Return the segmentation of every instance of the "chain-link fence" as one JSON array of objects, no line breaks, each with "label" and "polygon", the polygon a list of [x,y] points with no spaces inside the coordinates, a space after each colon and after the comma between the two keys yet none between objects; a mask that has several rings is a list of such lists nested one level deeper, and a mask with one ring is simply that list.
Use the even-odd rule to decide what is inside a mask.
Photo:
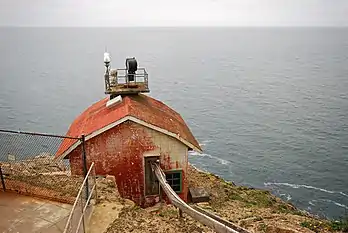
[{"label": "chain-link fence", "polygon": [[[83,145],[85,139],[54,135],[26,132],[20,132],[5,130],[0,130],[0,171],[1,181],[0,190],[9,191],[13,191],[24,194],[73,204],[83,181],[84,177],[72,175],[70,169],[69,160],[58,159],[56,154],[63,141],[67,144],[73,144],[80,140]],[[86,166],[82,170],[87,171]],[[81,162],[83,166],[87,163]]]},{"label": "chain-link fence", "polygon": [[92,205],[96,204],[97,200],[96,178],[94,166],[94,163],[92,163],[83,182],[80,187],[70,214],[65,227],[64,233],[85,233],[86,231],[87,220],[88,220],[92,212]]}]

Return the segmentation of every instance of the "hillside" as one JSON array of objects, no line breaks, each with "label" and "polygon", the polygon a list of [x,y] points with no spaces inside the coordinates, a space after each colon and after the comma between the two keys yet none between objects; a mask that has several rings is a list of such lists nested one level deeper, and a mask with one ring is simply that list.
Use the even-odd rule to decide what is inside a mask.
[{"label": "hillside", "polygon": [[[254,189],[235,185],[220,178],[212,174],[206,173],[190,167],[189,172],[189,180],[190,186],[199,187],[203,187],[209,192],[211,200],[207,203],[198,204],[203,208],[209,211],[213,212],[229,221],[239,225],[252,232],[286,233],[299,232],[330,232],[339,230],[342,226],[338,223],[333,223],[323,219],[319,219],[304,212],[298,210],[293,206],[272,195],[267,191]],[[173,205],[160,204],[154,207],[146,209],[141,209],[128,200],[123,200],[119,197],[115,198],[110,198],[110,192],[105,186],[98,194],[102,196],[103,202],[118,202],[123,203],[117,218],[113,222],[106,231],[107,233],[130,232],[158,232],[175,233],[214,232],[209,228],[204,226],[190,217],[184,214],[183,218],[179,218],[177,209]]]}]

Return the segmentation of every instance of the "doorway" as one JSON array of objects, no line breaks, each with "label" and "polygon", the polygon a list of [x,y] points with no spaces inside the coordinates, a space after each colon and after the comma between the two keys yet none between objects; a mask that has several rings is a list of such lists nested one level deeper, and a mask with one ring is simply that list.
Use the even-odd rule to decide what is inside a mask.
[{"label": "doorway", "polygon": [[144,156],[145,175],[144,173],[145,179],[145,196],[150,195],[159,195],[159,183],[155,174],[152,170],[151,165],[152,162],[157,162],[155,161],[159,160],[159,156],[146,156],[145,158]]}]

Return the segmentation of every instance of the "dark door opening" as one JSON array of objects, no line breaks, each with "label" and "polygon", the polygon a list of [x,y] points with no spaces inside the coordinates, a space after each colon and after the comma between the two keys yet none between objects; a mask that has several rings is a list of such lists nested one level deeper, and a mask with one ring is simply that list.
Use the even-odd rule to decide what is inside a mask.
[{"label": "dark door opening", "polygon": [[148,157],[144,157],[145,174],[145,195],[158,195],[159,193],[159,183],[156,176],[152,170],[151,166],[151,162],[157,162],[155,161],[159,160],[159,156],[146,156]]}]

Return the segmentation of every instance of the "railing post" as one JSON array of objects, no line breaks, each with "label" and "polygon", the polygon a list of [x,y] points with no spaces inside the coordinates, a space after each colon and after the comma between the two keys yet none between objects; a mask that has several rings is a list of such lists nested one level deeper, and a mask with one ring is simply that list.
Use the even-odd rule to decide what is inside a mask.
[{"label": "railing post", "polygon": [[183,213],[181,209],[179,208],[178,207],[179,211],[179,218],[183,218]]},{"label": "railing post", "polygon": [[[83,233],[86,233],[85,228],[85,215],[83,201],[82,195],[80,196],[81,198],[81,207],[82,221]],[[79,229],[77,229],[77,233],[79,232]],[[87,206],[87,203],[86,204]]]},{"label": "railing post", "polygon": [[94,170],[93,175],[94,178],[92,179],[94,179],[95,191],[94,190],[95,194],[95,204],[99,203],[98,202],[98,198],[97,187],[97,182],[95,170],[95,168],[93,165],[93,172]]},{"label": "railing post", "polygon": [[[88,176],[87,175],[87,161],[85,147],[85,135],[82,135],[81,139],[82,147],[82,153],[83,167],[84,177]],[[88,179],[87,177],[86,184],[86,200],[88,199],[89,195],[89,190]]]},{"label": "railing post", "polygon": [[1,165],[0,163],[0,173],[2,185],[4,191],[6,191],[6,188],[3,175]]}]

